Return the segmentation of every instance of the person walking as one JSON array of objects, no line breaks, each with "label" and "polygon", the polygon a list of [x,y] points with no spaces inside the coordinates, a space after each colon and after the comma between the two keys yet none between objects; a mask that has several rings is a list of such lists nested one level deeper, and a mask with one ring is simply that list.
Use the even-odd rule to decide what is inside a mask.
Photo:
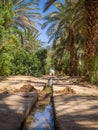
[{"label": "person walking", "polygon": [[50,69],[50,76],[54,76],[55,74],[55,73],[54,69]]}]

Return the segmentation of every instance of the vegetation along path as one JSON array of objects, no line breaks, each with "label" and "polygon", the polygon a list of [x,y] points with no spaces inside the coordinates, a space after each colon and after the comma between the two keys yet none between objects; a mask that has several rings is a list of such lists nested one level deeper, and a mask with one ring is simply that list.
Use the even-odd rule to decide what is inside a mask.
[{"label": "vegetation along path", "polygon": [[[56,125],[57,129],[64,130],[98,130],[98,91],[96,86],[92,86],[91,84],[98,85],[98,0],[0,0],[0,82],[0,130],[15,130],[20,128],[21,124],[25,119],[26,115],[28,115],[31,108],[36,102],[39,96],[45,97],[42,90],[45,89],[46,84],[50,77],[49,74],[50,70],[54,70],[56,75],[60,75],[57,77],[53,76],[53,96],[55,112],[56,120]],[[85,78],[83,82],[79,81],[83,78],[81,77]],[[50,98],[51,93],[46,95]],[[64,77],[59,77],[61,75],[66,76]],[[79,79],[74,78],[76,75]],[[89,82],[89,84],[85,82]]]}]

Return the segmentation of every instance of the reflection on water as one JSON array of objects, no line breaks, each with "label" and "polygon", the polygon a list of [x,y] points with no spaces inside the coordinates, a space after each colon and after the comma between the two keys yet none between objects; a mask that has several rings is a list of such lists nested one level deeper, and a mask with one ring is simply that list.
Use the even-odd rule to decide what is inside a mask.
[{"label": "reflection on water", "polygon": [[54,130],[54,125],[53,116],[53,112],[52,105],[51,104],[45,105],[41,105],[40,103],[40,106],[34,111],[30,114],[29,120],[27,124],[28,129],[27,127],[26,130]]}]

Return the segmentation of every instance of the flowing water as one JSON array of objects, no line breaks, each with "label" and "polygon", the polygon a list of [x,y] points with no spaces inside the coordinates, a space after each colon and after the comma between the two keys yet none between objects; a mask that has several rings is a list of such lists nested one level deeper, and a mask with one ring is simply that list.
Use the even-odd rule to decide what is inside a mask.
[{"label": "flowing water", "polygon": [[53,114],[54,116],[53,112],[53,108],[51,103],[47,104],[42,104],[40,103],[36,105],[35,110],[32,111],[28,119],[27,120],[26,125],[24,129],[25,130],[55,130],[54,125],[54,121],[53,116],[54,118]]},{"label": "flowing water", "polygon": [[[25,126],[23,130],[55,130],[54,123],[54,116],[52,103],[50,103],[50,101],[51,97],[47,98],[49,97],[45,96],[48,97],[41,100],[38,101],[38,102],[30,114],[27,120],[26,119],[26,123]],[[45,95],[50,95],[51,92],[52,94],[52,90],[51,88],[53,83],[52,78],[50,78],[49,82],[49,86],[51,87],[45,88],[45,93],[48,93]]]}]

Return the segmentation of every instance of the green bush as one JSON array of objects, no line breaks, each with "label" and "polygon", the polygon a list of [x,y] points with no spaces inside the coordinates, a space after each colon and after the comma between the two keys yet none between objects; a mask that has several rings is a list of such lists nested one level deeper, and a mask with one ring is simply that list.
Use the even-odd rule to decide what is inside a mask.
[{"label": "green bush", "polygon": [[85,68],[87,73],[88,79],[90,82],[90,83],[94,84],[95,83],[97,79],[98,65],[98,56],[96,55],[91,61],[87,63],[86,61]]},{"label": "green bush", "polygon": [[11,73],[11,63],[12,57],[7,53],[1,53],[0,56],[0,74],[1,76],[10,75]]}]

